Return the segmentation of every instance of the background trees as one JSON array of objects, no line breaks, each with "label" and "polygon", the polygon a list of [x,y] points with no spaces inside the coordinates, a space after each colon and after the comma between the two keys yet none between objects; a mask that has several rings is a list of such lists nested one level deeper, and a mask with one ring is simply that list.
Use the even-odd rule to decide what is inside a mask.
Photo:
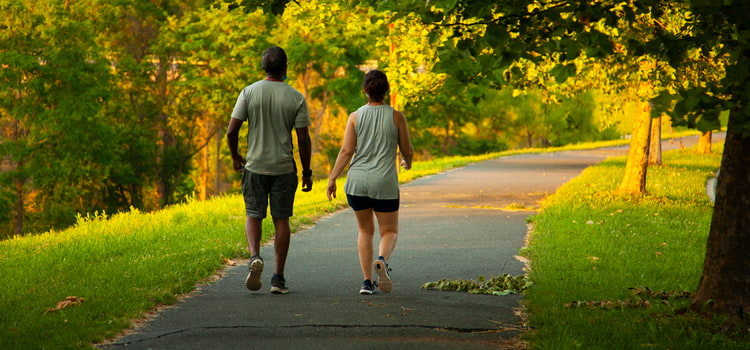
[{"label": "background trees", "polygon": [[106,61],[94,41],[94,34],[88,21],[80,19],[80,13],[69,7],[29,6],[23,1],[7,1],[0,4],[0,9],[5,15],[0,22],[0,61],[3,68],[0,74],[0,141],[0,199],[0,208],[12,224],[12,233],[21,234],[25,229],[37,230],[72,222],[76,212],[105,209],[106,203],[101,199],[106,190],[98,180],[110,174],[114,148],[113,140],[114,128],[103,120],[99,111],[109,97],[111,85]]},{"label": "background trees", "polygon": [[[346,116],[365,101],[360,87],[363,71],[376,67],[388,72],[392,85],[391,102],[407,113],[419,157],[491,152],[520,147],[544,147],[575,142],[617,138],[630,133],[636,115],[644,115],[645,100],[665,91],[654,103],[655,108],[672,108],[673,97],[682,99],[676,83],[689,80],[694,87],[704,80],[695,71],[711,68],[716,78],[722,76],[722,61],[704,59],[696,50],[690,65],[668,69],[670,60],[652,53],[656,19],[672,38],[686,21],[684,7],[654,15],[644,9],[635,10],[629,5],[558,3],[522,1],[498,5],[487,1],[407,1],[396,4],[364,1],[350,2],[348,7],[334,0],[294,1],[163,1],[159,2],[82,0],[64,2],[4,1],[0,53],[2,60],[0,114],[0,236],[41,231],[70,224],[78,213],[137,209],[154,210],[189,197],[201,199],[237,188],[221,138],[236,96],[244,86],[263,77],[259,65],[261,52],[269,45],[285,46],[290,56],[289,82],[307,96],[313,120],[314,166],[317,176],[325,176],[339,148]],[[674,105],[675,112],[690,109],[684,102]],[[686,124],[704,123],[697,113]],[[48,159],[61,160],[50,167]]]}]

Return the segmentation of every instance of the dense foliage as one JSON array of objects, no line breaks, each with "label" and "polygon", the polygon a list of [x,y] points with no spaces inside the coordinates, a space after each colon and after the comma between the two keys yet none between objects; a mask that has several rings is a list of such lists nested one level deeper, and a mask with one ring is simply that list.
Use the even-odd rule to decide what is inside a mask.
[{"label": "dense foliage", "polygon": [[[406,112],[419,157],[478,154],[522,147],[543,147],[620,137],[629,133],[634,116],[645,113],[643,104],[679,79],[677,70],[667,69],[663,59],[635,55],[619,49],[624,43],[649,36],[641,26],[624,27],[622,37],[617,39],[617,16],[595,17],[628,9],[612,5],[602,12],[579,15],[563,3],[513,2],[500,9],[488,2],[439,1],[431,8],[423,2],[400,2],[395,9],[375,1],[342,3],[329,0],[297,1],[163,1],[159,2],[82,0],[65,2],[8,0],[1,2],[0,39],[0,96],[0,236],[43,231],[72,224],[77,213],[153,210],[193,197],[204,199],[236,188],[237,176],[231,171],[223,143],[224,131],[239,89],[264,76],[259,66],[260,53],[271,44],[284,47],[290,55],[289,82],[307,96],[311,110],[315,176],[326,176],[339,147],[347,114],[365,101],[360,88],[362,70],[377,67],[386,71],[393,85],[389,102]],[[560,29],[552,23],[580,15],[577,26]],[[686,15],[678,8],[668,14],[677,22]],[[603,53],[620,50],[615,59]],[[718,76],[722,65],[712,64]]]}]

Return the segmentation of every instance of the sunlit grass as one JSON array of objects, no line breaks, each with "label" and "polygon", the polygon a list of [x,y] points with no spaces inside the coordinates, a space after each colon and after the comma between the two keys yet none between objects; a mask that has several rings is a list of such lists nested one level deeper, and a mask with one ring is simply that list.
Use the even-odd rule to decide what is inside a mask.
[{"label": "sunlit grass", "polygon": [[705,191],[706,180],[713,176],[720,163],[720,152],[701,157],[690,150],[665,152],[663,166],[650,167],[648,173],[648,195],[641,197],[624,197],[613,194],[623,174],[624,158],[611,159],[588,169],[544,201],[541,213],[533,218],[534,230],[525,253],[531,260],[530,278],[535,285],[526,292],[526,303],[530,324],[534,329],[529,338],[536,349],[727,349],[750,348],[750,344],[710,333],[709,322],[690,316],[679,316],[675,310],[689,306],[690,298],[671,300],[667,303],[653,298],[649,308],[565,307],[570,302],[596,302],[605,301],[634,303],[630,288],[641,286],[657,291],[695,291],[701,275],[706,242],[713,207]]}]

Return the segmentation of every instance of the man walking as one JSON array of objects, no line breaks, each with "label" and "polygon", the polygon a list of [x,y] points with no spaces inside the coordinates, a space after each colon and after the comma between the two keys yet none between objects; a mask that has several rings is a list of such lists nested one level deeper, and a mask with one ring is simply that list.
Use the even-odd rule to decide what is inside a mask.
[{"label": "man walking", "polygon": [[[249,290],[255,291],[261,289],[261,275],[264,265],[260,252],[260,242],[262,234],[262,221],[266,216],[269,200],[271,214],[275,229],[274,243],[276,270],[271,280],[271,294],[285,294],[289,292],[284,276],[284,269],[290,242],[290,228],[289,219],[293,214],[293,204],[298,182],[296,166],[293,155],[292,128],[296,133],[302,171],[302,191],[307,192],[312,189],[312,172],[310,168],[311,144],[308,128],[311,124],[305,99],[302,94],[286,83],[287,57],[283,48],[274,46],[267,49],[262,56],[262,67],[268,77],[244,88],[237,99],[227,132],[227,141],[235,171],[242,171],[242,190],[246,211],[245,232],[251,257],[249,271],[245,284]],[[248,122],[248,146],[246,156],[241,156],[238,152],[239,131],[244,121]]]}]

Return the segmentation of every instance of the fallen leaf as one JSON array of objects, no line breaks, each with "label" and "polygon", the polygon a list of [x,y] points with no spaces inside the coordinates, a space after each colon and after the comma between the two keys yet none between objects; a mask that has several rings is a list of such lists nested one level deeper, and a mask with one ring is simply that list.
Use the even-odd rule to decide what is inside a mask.
[{"label": "fallen leaf", "polygon": [[68,296],[62,301],[58,302],[55,308],[51,308],[46,310],[45,313],[53,313],[57,311],[67,307],[80,305],[86,299],[73,296]]}]

